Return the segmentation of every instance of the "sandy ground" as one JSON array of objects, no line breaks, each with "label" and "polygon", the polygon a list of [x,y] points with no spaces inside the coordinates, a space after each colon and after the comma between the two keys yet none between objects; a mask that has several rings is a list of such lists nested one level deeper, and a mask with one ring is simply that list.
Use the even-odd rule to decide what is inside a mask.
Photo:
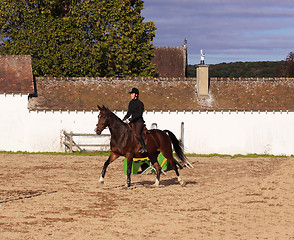
[{"label": "sandy ground", "polygon": [[173,171],[169,171],[166,176],[162,175],[161,183],[162,187],[154,188],[149,186],[155,181],[155,174],[141,175],[132,175],[132,187],[126,190],[122,187],[126,181],[126,177],[123,173],[123,161],[119,159],[109,166],[104,185],[100,187],[98,180],[102,166],[107,157],[87,156],[0,154],[0,239],[128,239],[258,239],[294,239],[294,158],[228,158],[215,157],[207,158],[197,157],[189,158],[195,169],[184,169],[179,172],[187,184],[184,188],[179,185]]}]

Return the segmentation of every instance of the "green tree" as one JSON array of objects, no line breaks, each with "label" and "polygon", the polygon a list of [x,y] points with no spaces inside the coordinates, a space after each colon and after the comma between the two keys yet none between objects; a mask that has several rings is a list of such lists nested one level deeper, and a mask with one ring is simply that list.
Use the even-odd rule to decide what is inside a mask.
[{"label": "green tree", "polygon": [[232,78],[247,77],[276,77],[280,76],[280,73],[279,68],[280,62],[277,62],[266,61],[262,62],[239,62],[223,63],[212,65],[210,65],[209,72],[210,77],[228,77]]},{"label": "green tree", "polygon": [[286,60],[284,67],[285,69],[285,76],[290,77],[294,77],[294,52],[290,52],[287,57]]},{"label": "green tree", "polygon": [[144,18],[140,15],[143,8],[143,0],[87,0],[0,0],[0,17],[1,39],[0,54],[28,54],[32,56],[33,62],[33,71],[36,76],[85,76],[94,77],[98,76],[117,77],[142,76],[156,76],[157,74],[151,60],[154,55],[154,49],[152,41],[155,36],[155,25],[150,22],[143,22]]}]

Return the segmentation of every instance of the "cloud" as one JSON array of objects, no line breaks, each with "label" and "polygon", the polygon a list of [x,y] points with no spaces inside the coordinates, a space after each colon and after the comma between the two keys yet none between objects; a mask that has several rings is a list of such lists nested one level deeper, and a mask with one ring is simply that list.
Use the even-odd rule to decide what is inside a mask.
[{"label": "cloud", "polygon": [[[293,45],[292,41],[294,30],[294,1],[250,0],[246,1],[226,0],[208,0],[204,1],[194,0],[184,0],[180,1],[172,0],[145,1],[145,9],[142,13],[146,21],[153,21],[157,27],[156,36],[154,40],[155,46],[178,46],[183,44],[185,37],[188,41],[188,54],[192,55],[199,55],[200,49],[205,49],[207,58],[221,53],[226,54],[239,54],[240,58],[246,59],[246,53],[251,54],[254,52],[257,60],[261,59],[266,60],[266,56],[271,60],[275,54],[276,60],[283,60],[288,52],[293,51],[292,47]],[[212,57],[212,62],[220,61],[219,59],[213,60]],[[258,58],[258,52],[260,52],[260,58]]]}]

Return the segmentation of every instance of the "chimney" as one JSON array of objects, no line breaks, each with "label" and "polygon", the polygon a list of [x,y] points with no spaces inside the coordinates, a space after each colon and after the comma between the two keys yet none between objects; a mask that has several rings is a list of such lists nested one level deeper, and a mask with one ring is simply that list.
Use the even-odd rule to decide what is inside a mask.
[{"label": "chimney", "polygon": [[208,97],[209,87],[209,65],[201,64],[199,64],[197,68],[197,89],[198,97]]}]

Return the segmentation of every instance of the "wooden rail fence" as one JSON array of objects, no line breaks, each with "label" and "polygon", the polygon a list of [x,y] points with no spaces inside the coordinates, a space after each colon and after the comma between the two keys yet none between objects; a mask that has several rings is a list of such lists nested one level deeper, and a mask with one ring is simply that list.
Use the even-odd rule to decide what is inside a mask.
[{"label": "wooden rail fence", "polygon": [[99,135],[95,134],[77,133],[73,133],[72,131],[69,133],[65,131],[63,131],[64,136],[64,140],[63,143],[65,146],[65,150],[70,152],[72,153],[76,148],[76,151],[84,151],[83,147],[90,147],[104,148],[110,149],[110,145],[109,142],[106,144],[83,143],[78,143],[74,140],[74,136],[75,137],[96,138],[98,143],[99,142],[99,138],[108,137],[109,137],[110,140],[110,134],[103,134]]}]

